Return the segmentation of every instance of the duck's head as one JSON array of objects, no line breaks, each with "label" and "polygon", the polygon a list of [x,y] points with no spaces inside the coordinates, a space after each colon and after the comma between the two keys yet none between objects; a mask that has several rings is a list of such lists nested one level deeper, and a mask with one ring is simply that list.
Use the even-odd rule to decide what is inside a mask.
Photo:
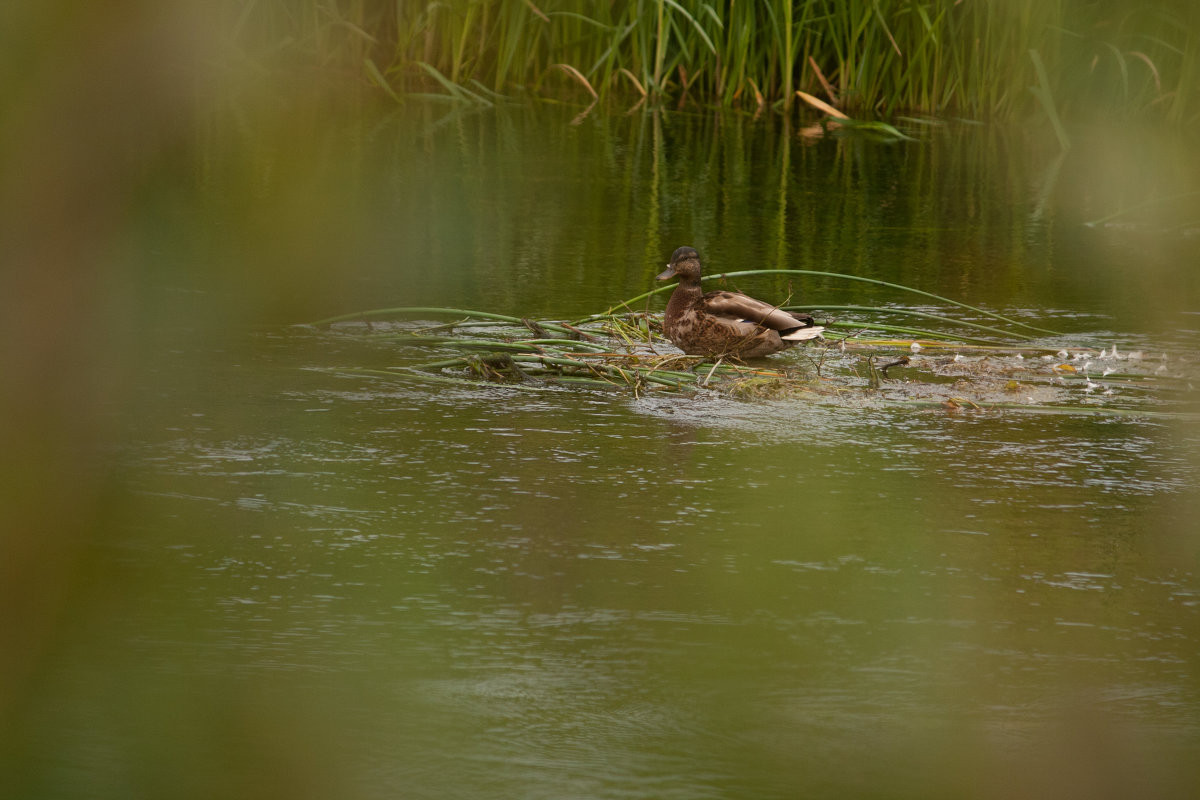
[{"label": "duck's head", "polygon": [[678,276],[685,281],[699,281],[701,274],[700,258],[696,250],[686,245],[675,250],[668,265],[666,270],[657,276],[657,280],[662,281]]}]

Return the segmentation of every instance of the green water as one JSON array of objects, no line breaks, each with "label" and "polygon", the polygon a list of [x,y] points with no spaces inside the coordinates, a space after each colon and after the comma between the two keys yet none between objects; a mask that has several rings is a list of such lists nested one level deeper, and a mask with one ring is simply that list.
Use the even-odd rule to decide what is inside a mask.
[{"label": "green water", "polygon": [[[1199,188],[1182,144],[1137,148],[1100,133],[1064,158],[1026,132],[961,125],[922,131],[922,141],[892,145],[851,137],[810,142],[777,122],[673,114],[572,118],[556,108],[468,113],[412,103],[399,112],[373,109],[282,122],[219,114],[186,149],[166,154],[143,180],[109,269],[101,332],[117,350],[95,450],[45,503],[90,490],[88,536],[60,545],[68,566],[24,577],[30,597],[53,596],[9,709],[11,797],[684,798],[811,797],[1193,797],[1200,789],[1200,599],[1196,424],[1182,421],[892,410],[837,404],[554,388],[539,392],[381,380],[333,371],[429,359],[358,327],[312,328],[295,324],[370,307],[436,305],[571,320],[645,291],[675,246],[695,245],[714,270],[790,267],[841,271],[902,283],[1063,330],[1051,343],[1139,349],[1176,370],[1200,344],[1200,242],[1196,198],[1146,204]],[[884,290],[823,279],[759,279],[741,289],[826,304],[914,303]],[[1139,206],[1105,226],[1084,224]],[[1195,400],[1184,381],[1171,402]]]}]

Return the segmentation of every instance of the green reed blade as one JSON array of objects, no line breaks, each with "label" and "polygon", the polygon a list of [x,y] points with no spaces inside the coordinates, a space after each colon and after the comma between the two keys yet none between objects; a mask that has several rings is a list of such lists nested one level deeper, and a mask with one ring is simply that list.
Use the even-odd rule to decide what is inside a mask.
[{"label": "green reed blade", "polygon": [[[1059,332],[1030,325],[994,312],[925,291],[902,285],[873,278],[826,271],[794,269],[764,269],[719,273],[702,277],[702,281],[718,280],[727,278],[777,274],[807,275],[868,283],[915,294],[968,310],[1023,328],[1050,335],[1060,335]],[[592,315],[577,321],[573,324],[580,324],[610,315],[619,308],[633,309],[633,304],[657,294],[673,290],[675,284],[667,284],[624,301],[610,308],[602,314]]]},{"label": "green reed blade", "polygon": [[545,387],[524,383],[482,383],[478,380],[423,372],[415,368],[399,367],[391,370],[346,367],[342,368],[322,368],[318,371],[338,374],[411,380],[445,384],[452,384],[477,389],[482,386],[517,389],[529,391],[546,391]]},{"label": "green reed blade", "polygon": [[[341,322],[372,317],[378,317],[423,314],[451,315],[468,319],[491,320],[510,323],[523,327],[524,323],[523,318],[479,311],[440,307],[393,307],[391,308],[375,309],[356,312],[323,319],[309,324],[319,327]],[[558,323],[538,321],[538,323],[543,329],[573,336],[575,332]]]},{"label": "green reed blade", "polygon": [[[696,32],[707,47],[713,54],[717,53],[716,46],[695,17],[674,0],[665,0],[665,2],[682,15],[690,22]],[[718,27],[722,27],[718,18],[717,22]]]},{"label": "green reed blade", "polygon": [[423,70],[445,88],[450,95],[464,102],[474,102],[484,106],[493,106],[492,102],[456,83],[445,76],[433,66],[423,61],[419,61],[415,64]]},{"label": "green reed blade", "polygon": [[959,326],[969,327],[980,330],[1025,340],[1030,340],[1037,338],[1026,334],[1015,333],[991,326],[953,318],[912,309],[853,305],[842,305],[811,304],[804,306],[786,305],[780,307],[787,311],[804,311],[810,313],[814,311],[855,311],[859,312],[913,316],[940,321]]},{"label": "green reed blade", "polygon": [[[1135,418],[1185,420],[1200,420],[1200,414],[1185,412],[1175,412],[1105,407],[1050,405],[1036,405],[1017,403],[1008,403],[982,402],[959,406],[955,409],[963,412],[986,411],[1019,411],[1025,413],[1051,415]],[[885,405],[915,408],[944,409],[948,406],[945,400],[907,400],[887,398],[883,401]]]},{"label": "green reed blade", "polygon": [[565,347],[586,349],[596,352],[604,352],[610,349],[607,345],[598,344],[590,342],[568,339],[531,339],[527,340],[520,340],[517,344],[525,344],[543,346],[551,346],[556,345]]},{"label": "green reed blade", "polygon": [[727,277],[740,277],[758,274],[799,274],[833,278],[870,283],[926,297],[976,312],[1012,325],[1051,335],[1060,335],[1055,331],[1033,326],[993,312],[942,296],[907,286],[871,278],[824,271],[808,270],[751,270],[749,271],[731,272],[710,276],[714,278]]},{"label": "green reed blade", "polygon": [[1000,344],[994,341],[970,337],[953,335],[921,329],[882,324],[854,322],[825,322],[826,327],[851,330],[856,329],[901,334],[906,338],[943,341],[949,343],[967,343],[988,346]]},{"label": "green reed blade", "polygon": [[426,336],[402,334],[391,334],[389,338],[404,344],[421,344],[450,347],[497,350],[526,353],[537,353],[543,351],[538,345],[526,343],[501,341],[483,338],[455,338],[435,336]]},{"label": "green reed blade", "polygon": [[403,102],[401,98],[391,86],[389,82],[370,58],[364,58],[364,69],[372,83],[382,90],[393,100],[399,105]]},{"label": "green reed blade", "polygon": [[1030,48],[1029,54],[1033,62],[1038,81],[1038,86],[1030,88],[1042,106],[1051,123],[1061,148],[1064,152],[1071,150],[1071,142],[1060,119],[1045,66],[1038,51]]},{"label": "green reed blade", "polygon": [[517,325],[523,324],[521,318],[493,313],[442,307],[392,307],[360,311],[328,318],[311,323],[314,326],[322,326],[344,321],[373,317],[421,314],[449,314],[454,316],[494,320],[513,323]]}]

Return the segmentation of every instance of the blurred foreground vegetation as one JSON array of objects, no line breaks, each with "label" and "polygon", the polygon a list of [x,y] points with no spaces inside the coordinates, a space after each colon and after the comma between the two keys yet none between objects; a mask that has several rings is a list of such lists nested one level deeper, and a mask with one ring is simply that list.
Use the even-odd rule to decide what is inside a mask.
[{"label": "blurred foreground vegetation", "polygon": [[[971,144],[947,134],[955,149],[914,148],[897,180],[869,193],[857,177],[879,151],[845,144],[831,153],[738,126],[670,129],[661,115],[615,116],[613,143],[637,142],[639,157],[600,164],[593,149],[559,129],[558,159],[508,157],[482,185],[475,170],[498,160],[484,143],[510,136],[504,121],[465,113],[444,126],[437,103],[409,104],[396,116],[421,127],[385,161],[376,117],[310,89],[366,84],[480,105],[497,93],[591,101],[573,67],[611,108],[622,111],[642,97],[751,110],[789,101],[797,88],[826,97],[819,69],[842,107],[887,112],[909,109],[1015,118],[1049,109],[1082,119],[1100,111],[1193,126],[1199,113],[1195,3],[1008,2],[747,4],[524,2],[379,3],[300,0],[113,0],[0,4],[0,346],[0,448],[5,454],[0,496],[0,784],[3,796],[51,796],[45,787],[78,787],[73,796],[317,797],[362,795],[339,776],[362,765],[327,755],[362,727],[358,709],[379,704],[376,680],[361,680],[361,702],[344,701],[357,690],[333,683],[324,691],[259,666],[259,653],[234,650],[207,593],[187,595],[201,570],[143,557],[131,529],[160,552],[161,525],[177,524],[240,558],[247,524],[233,503],[177,517],[131,500],[125,437],[140,409],[208,388],[239,398],[239,391],[191,372],[197,352],[237,365],[260,363],[222,350],[221,330],[311,317],[314,309],[352,308],[362,273],[392,274],[415,262],[423,271],[412,292],[490,287],[490,306],[529,303],[534,283],[480,255],[498,239],[505,255],[529,254],[534,276],[589,249],[588,264],[628,263],[632,281],[690,226],[732,253],[749,240],[783,264],[795,255],[869,263],[900,281],[912,265],[887,261],[887,243],[911,232],[949,257],[938,275],[962,275],[961,294],[979,295],[979,283],[1017,285],[1025,273],[1061,282],[1064,307],[1080,307],[1072,282],[1054,277],[1054,253],[1017,222],[1043,225],[1058,186],[1076,186],[1081,220],[1141,210],[1159,230],[1190,231],[1196,215],[1152,200],[1194,192],[1192,149],[1133,138],[1113,147],[1047,156],[1037,194],[1028,190],[1030,156],[997,140],[1002,180],[972,157]],[[1187,238],[1097,240],[1095,248],[1124,246],[1136,270],[1098,269],[1090,278],[1110,296],[1129,296],[1131,318],[1159,298],[1185,303],[1192,283],[1145,263],[1191,266]],[[1069,720],[1044,757],[1121,769],[1128,763],[1091,746],[1095,726]],[[531,178],[566,175],[582,186],[606,171],[612,191],[548,204]],[[459,176],[443,206],[486,224],[467,225],[446,211],[442,227],[427,226],[411,207],[433,205],[424,187]],[[253,403],[235,403],[236,431],[276,427],[276,392],[262,421]],[[965,198],[969,224],[951,230],[928,198]],[[175,640],[177,660],[146,660],[147,643]],[[813,196],[792,176],[821,174],[835,191]],[[784,234],[794,228],[836,231],[801,248]],[[612,474],[643,475],[641,442]],[[738,224],[731,211],[751,199],[761,214],[752,226]],[[1144,507],[1190,520],[1183,511],[1147,492]],[[179,476],[153,463],[141,471],[158,475],[173,498]],[[886,513],[924,515],[937,504],[896,503]],[[286,530],[307,521],[264,514],[254,518]],[[1179,539],[1194,557],[1191,537],[1154,540],[1169,555]],[[699,163],[698,191],[674,191]],[[170,414],[209,424],[184,403]],[[654,213],[635,213],[630,197],[648,198]],[[607,497],[608,485],[583,481],[584,491]],[[888,213],[915,221],[887,232]],[[128,646],[148,612],[155,626]],[[1164,625],[1166,645],[1190,640]],[[393,585],[385,562],[375,584]],[[1147,669],[1177,662],[1145,656]],[[1096,665],[1111,658],[1098,638]],[[411,716],[423,737],[429,716]],[[197,95],[241,103],[197,103]],[[1008,201],[1037,195],[1036,207]],[[404,672],[384,658],[386,676]],[[572,251],[554,237],[578,239]]]},{"label": "blurred foreground vegetation", "polygon": [[397,94],[433,91],[461,101],[485,103],[514,94],[573,94],[627,104],[643,99],[751,109],[790,107],[796,89],[826,98],[845,109],[886,114],[902,111],[1008,119],[1041,111],[1066,118],[1147,115],[1177,123],[1194,122],[1200,114],[1200,4],[1186,0],[988,0],[917,2],[910,0],[763,0],[756,2],[677,0],[621,0],[601,4],[584,0],[445,0],[441,2],[378,3],[367,0],[239,0],[227,3],[229,40],[247,54],[288,53],[362,76]]}]

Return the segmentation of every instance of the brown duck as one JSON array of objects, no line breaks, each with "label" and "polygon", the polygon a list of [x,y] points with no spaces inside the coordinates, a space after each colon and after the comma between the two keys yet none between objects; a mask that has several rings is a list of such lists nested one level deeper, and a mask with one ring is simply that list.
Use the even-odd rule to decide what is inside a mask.
[{"label": "brown duck", "polygon": [[681,278],[669,300],[664,320],[664,330],[671,341],[686,354],[744,359],[766,356],[786,349],[801,341],[819,338],[824,328],[815,324],[811,316],[784,311],[775,306],[740,293],[725,291],[701,292],[701,264],[697,251],[685,245],[675,250],[666,271],[656,277],[661,281],[677,276]]}]

